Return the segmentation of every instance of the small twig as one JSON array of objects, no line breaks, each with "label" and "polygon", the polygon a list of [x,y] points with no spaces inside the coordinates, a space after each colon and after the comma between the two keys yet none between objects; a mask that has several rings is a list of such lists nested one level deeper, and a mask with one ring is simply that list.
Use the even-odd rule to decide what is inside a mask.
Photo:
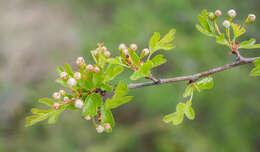
[{"label": "small twig", "polygon": [[230,64],[227,64],[223,66],[211,69],[207,71],[191,75],[177,77],[164,79],[160,79],[159,83],[154,82],[156,81],[140,83],[129,84],[128,87],[129,88],[131,89],[144,87],[147,86],[159,85],[173,82],[184,81],[191,81],[193,82],[197,80],[202,77],[208,76],[216,73],[219,72],[236,67],[242,65],[252,63],[256,60],[260,58],[260,57],[250,58],[245,58],[241,56],[240,56],[238,60]]},{"label": "small twig", "polygon": [[150,76],[144,78],[149,79],[151,80],[156,84],[160,83],[160,79],[156,79],[156,78],[151,75],[153,74],[150,74]]}]

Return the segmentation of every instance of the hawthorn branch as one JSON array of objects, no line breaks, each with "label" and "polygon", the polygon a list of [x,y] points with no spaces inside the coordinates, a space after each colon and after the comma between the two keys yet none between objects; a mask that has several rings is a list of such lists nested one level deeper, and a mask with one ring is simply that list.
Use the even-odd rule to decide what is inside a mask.
[{"label": "hawthorn branch", "polygon": [[161,81],[154,81],[150,82],[138,83],[129,84],[128,87],[129,88],[131,89],[145,87],[147,86],[160,85],[168,83],[183,81],[195,82],[197,80],[202,77],[203,77],[215,74],[215,73],[219,72],[236,67],[241,65],[253,63],[256,60],[260,58],[260,57],[249,58],[245,58],[241,56],[240,56],[237,61],[235,61],[232,63],[231,64],[227,64],[223,66],[211,69],[210,70],[195,74],[184,76],[170,78],[162,79],[158,79]]}]

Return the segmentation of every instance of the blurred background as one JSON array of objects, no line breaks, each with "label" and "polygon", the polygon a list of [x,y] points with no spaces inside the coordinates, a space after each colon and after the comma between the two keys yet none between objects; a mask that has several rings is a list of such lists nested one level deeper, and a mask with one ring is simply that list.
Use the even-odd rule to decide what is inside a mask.
[{"label": "blurred background", "polygon": [[[196,94],[193,101],[196,117],[194,121],[185,120],[181,125],[174,127],[169,124],[164,124],[161,120],[164,115],[175,111],[176,104],[181,101],[186,82],[182,82],[154,87],[150,87],[132,90],[130,94],[135,96],[131,102],[113,111],[116,121],[116,126],[111,134],[97,134],[91,123],[80,118],[80,114],[76,112],[64,112],[55,125],[49,125],[45,121],[28,128],[24,127],[26,116],[30,115],[30,108],[41,105],[36,100],[43,97],[49,97],[60,87],[53,81],[57,78],[55,66],[69,62],[75,69],[75,59],[79,56],[84,56],[88,62],[93,63],[89,55],[89,51],[97,47],[97,43],[103,41],[113,55],[118,55],[117,46],[122,42],[128,44],[137,43],[140,48],[147,47],[148,41],[153,32],[159,32],[164,34],[174,27],[177,31],[175,43],[177,47],[173,50],[165,53],[168,62],[153,71],[155,76],[163,78],[196,73],[232,62],[235,58],[228,56],[227,48],[217,45],[213,39],[204,36],[195,29],[198,14],[204,9],[212,11],[219,9],[225,14],[231,8],[237,10],[238,16],[235,21],[241,24],[250,12],[260,16],[260,0],[218,0],[212,1],[204,0],[72,0],[0,0],[0,152],[44,152],[48,151],[59,152],[128,152],[132,151],[149,152],[249,152],[260,152],[260,79],[247,76],[253,65],[245,65],[213,75],[215,84],[213,89]],[[260,21],[257,16],[256,23],[248,25],[248,32],[240,39],[256,38],[260,43]],[[245,57],[260,56],[259,50],[240,50]],[[125,72],[121,78],[130,83],[126,76],[130,73]]]}]

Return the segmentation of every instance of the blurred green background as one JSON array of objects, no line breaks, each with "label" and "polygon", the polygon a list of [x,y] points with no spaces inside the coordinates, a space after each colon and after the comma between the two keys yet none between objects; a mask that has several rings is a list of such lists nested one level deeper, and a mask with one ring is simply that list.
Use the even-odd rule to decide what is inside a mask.
[{"label": "blurred green background", "polygon": [[[59,86],[54,82],[56,75],[55,66],[67,62],[75,66],[75,60],[77,56],[84,56],[88,62],[93,62],[89,55],[89,51],[96,48],[98,42],[103,41],[113,55],[118,53],[117,48],[120,43],[137,43],[140,48],[147,47],[148,41],[153,32],[158,32],[165,34],[171,27],[177,30],[175,43],[177,47],[173,50],[165,53],[168,62],[153,71],[155,76],[163,78],[188,74],[199,72],[231,62],[235,59],[227,55],[227,48],[217,45],[213,39],[204,36],[195,29],[198,14],[205,8],[211,11],[219,9],[225,14],[231,8],[237,10],[238,16],[235,21],[241,24],[250,12],[260,16],[260,0],[217,0],[213,1],[205,0],[72,0],[0,0],[0,128],[0,152],[82,152],[128,152],[133,151],[152,152],[260,152],[260,83],[259,78],[254,78],[247,76],[252,65],[241,66],[231,70],[218,73],[213,76],[215,84],[214,89],[196,94],[193,101],[196,117],[194,121],[185,120],[182,124],[176,127],[163,123],[161,120],[164,115],[175,111],[175,107],[178,102],[183,101],[181,97],[185,87],[185,82],[164,85],[131,90],[130,94],[135,96],[133,101],[113,111],[116,121],[116,126],[111,134],[97,134],[91,123],[79,118],[81,114],[74,112],[64,112],[55,126],[43,122],[28,128],[24,127],[26,116],[30,115],[30,108],[41,105],[36,100],[42,97],[50,97]],[[246,39],[253,37],[260,41],[259,21],[257,16],[256,23],[249,25],[247,34],[241,38]],[[242,55],[249,57],[260,55],[259,50],[241,50]],[[121,79],[130,83],[126,71]]]}]

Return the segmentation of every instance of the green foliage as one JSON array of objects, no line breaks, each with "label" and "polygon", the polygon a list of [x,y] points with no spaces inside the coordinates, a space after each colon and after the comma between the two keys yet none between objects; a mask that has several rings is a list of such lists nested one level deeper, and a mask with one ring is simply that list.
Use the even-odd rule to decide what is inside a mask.
[{"label": "green foliage", "polygon": [[195,114],[194,110],[191,106],[192,104],[192,100],[194,91],[198,91],[212,88],[214,84],[213,82],[213,78],[211,77],[206,77],[202,79],[193,83],[189,84],[186,88],[183,95],[184,98],[189,97],[189,100],[185,103],[179,103],[176,108],[176,112],[166,115],[163,119],[164,122],[168,123],[172,122],[173,125],[177,125],[181,123],[183,120],[184,114],[188,119],[192,120],[195,119]]},{"label": "green foliage", "polygon": [[251,40],[241,42],[239,45],[239,48],[248,49],[253,49],[260,48],[260,44],[255,44],[256,40],[253,38],[249,39]]},{"label": "green foliage", "polygon": [[213,27],[209,21],[208,17],[209,13],[208,14],[207,10],[203,10],[201,14],[198,15],[198,19],[200,23],[200,25],[198,24],[196,24],[196,28],[202,33],[208,36],[212,37],[216,37],[216,35],[215,31]]},{"label": "green foliage", "polygon": [[260,59],[259,59],[254,62],[255,68],[252,69],[250,73],[250,76],[260,76]]}]

